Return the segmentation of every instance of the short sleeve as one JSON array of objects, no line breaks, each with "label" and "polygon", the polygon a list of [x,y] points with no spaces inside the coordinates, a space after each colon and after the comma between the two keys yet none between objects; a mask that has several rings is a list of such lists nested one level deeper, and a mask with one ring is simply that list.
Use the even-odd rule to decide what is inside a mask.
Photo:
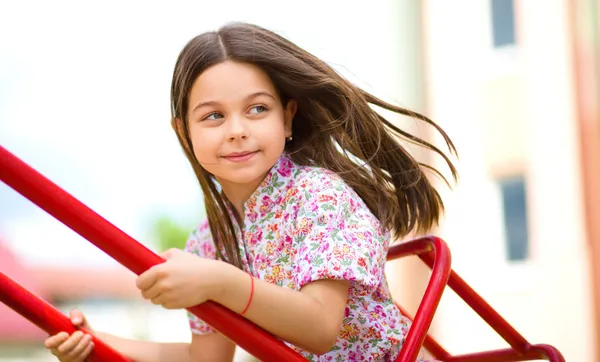
[{"label": "short sleeve", "polygon": [[[216,249],[211,236],[210,229],[208,225],[208,220],[206,220],[197,227],[190,235],[186,243],[185,251],[199,256],[205,258],[216,259]],[[210,326],[188,311],[187,314],[191,331],[195,334],[201,335],[215,332]]]},{"label": "short sleeve", "polygon": [[296,247],[295,266],[296,283],[300,288],[310,282],[322,279],[336,279],[350,281],[353,292],[359,295],[368,295],[380,286],[383,276],[385,259],[389,243],[389,233],[384,230],[379,222],[356,193],[342,180],[327,174],[305,183],[307,189],[300,192],[299,207],[293,233],[294,243]]}]

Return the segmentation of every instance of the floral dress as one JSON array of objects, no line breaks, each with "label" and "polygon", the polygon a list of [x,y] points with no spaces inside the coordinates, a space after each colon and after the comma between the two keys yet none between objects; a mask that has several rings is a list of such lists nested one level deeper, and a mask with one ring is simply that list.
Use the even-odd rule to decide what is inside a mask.
[{"label": "floral dress", "polygon": [[[339,279],[350,281],[349,294],[342,327],[335,346],[327,353],[319,356],[307,352],[292,345],[288,345],[310,361],[393,361],[398,355],[408,330],[410,321],[403,317],[391,298],[384,274],[384,267],[390,239],[390,234],[370,211],[361,198],[336,174],[325,169],[297,165],[284,153],[254,193],[246,202],[243,230],[236,230],[239,247],[244,264],[243,268],[256,277],[279,286],[296,290],[313,281],[323,279]],[[216,258],[216,249],[211,237],[206,219],[191,235],[185,250],[205,258]],[[204,334],[214,332],[206,323],[188,313],[192,333]]]}]

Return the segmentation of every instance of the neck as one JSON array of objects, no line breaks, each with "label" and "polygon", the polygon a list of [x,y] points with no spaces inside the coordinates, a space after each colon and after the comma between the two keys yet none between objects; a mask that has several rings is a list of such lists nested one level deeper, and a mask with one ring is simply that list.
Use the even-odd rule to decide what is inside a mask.
[{"label": "neck", "polygon": [[217,180],[221,186],[223,192],[229,201],[232,205],[240,221],[243,222],[244,218],[244,206],[245,202],[249,199],[259,186],[266,176],[266,174],[253,182],[243,184],[235,183],[229,181],[223,180]]}]

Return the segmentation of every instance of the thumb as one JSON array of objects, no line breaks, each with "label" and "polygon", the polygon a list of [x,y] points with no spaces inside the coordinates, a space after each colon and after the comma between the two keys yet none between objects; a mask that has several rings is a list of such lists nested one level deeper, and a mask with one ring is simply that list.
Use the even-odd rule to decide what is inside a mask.
[{"label": "thumb", "polygon": [[70,319],[74,326],[78,327],[82,327],[90,331],[91,331],[91,327],[87,321],[84,315],[81,311],[75,309],[70,312]]},{"label": "thumb", "polygon": [[160,254],[161,257],[167,260],[169,260],[173,258],[177,255],[180,250],[175,248],[172,248],[165,251]]}]

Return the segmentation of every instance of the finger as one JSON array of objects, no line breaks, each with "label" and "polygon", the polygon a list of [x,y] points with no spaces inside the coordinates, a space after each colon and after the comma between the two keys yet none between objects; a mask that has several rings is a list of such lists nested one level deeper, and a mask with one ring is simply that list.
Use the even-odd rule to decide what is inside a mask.
[{"label": "finger", "polygon": [[46,339],[44,344],[46,348],[51,349],[56,348],[66,341],[69,337],[69,334],[65,332],[61,332],[57,334]]},{"label": "finger", "polygon": [[68,357],[71,357],[72,359],[79,360],[77,359],[84,360],[86,356],[83,356],[83,352],[88,346],[91,342],[92,340],[92,336],[88,334],[85,334],[81,339],[79,343],[68,353]]},{"label": "finger", "polygon": [[170,310],[175,309],[179,309],[183,308],[183,307],[171,301],[163,301],[161,304],[163,308]]},{"label": "finger", "polygon": [[172,259],[176,254],[179,250],[174,248],[170,248],[172,249],[169,249],[160,254],[161,257],[167,260]]},{"label": "finger", "polygon": [[86,324],[87,324],[86,318],[82,312],[76,309],[75,309],[70,312],[70,318],[73,325],[78,326],[82,326]]},{"label": "finger", "polygon": [[154,285],[157,279],[157,274],[160,270],[155,266],[149,269],[145,272],[143,273],[137,278],[136,283],[137,288],[143,291],[148,289]]},{"label": "finger", "polygon": [[94,342],[90,342],[86,347],[84,351],[82,352],[81,357],[85,360],[90,354],[94,348],[95,345]]},{"label": "finger", "polygon": [[142,296],[147,300],[151,300],[158,297],[160,294],[164,292],[164,289],[161,283],[155,283],[148,289],[142,291]]},{"label": "finger", "polygon": [[71,336],[71,337],[57,348],[60,353],[63,354],[68,355],[79,343],[83,337],[84,333],[80,331],[75,331]]},{"label": "finger", "polygon": [[161,305],[161,306],[166,302],[166,298],[164,294],[160,294],[153,298],[152,297],[151,302],[156,305]]}]

